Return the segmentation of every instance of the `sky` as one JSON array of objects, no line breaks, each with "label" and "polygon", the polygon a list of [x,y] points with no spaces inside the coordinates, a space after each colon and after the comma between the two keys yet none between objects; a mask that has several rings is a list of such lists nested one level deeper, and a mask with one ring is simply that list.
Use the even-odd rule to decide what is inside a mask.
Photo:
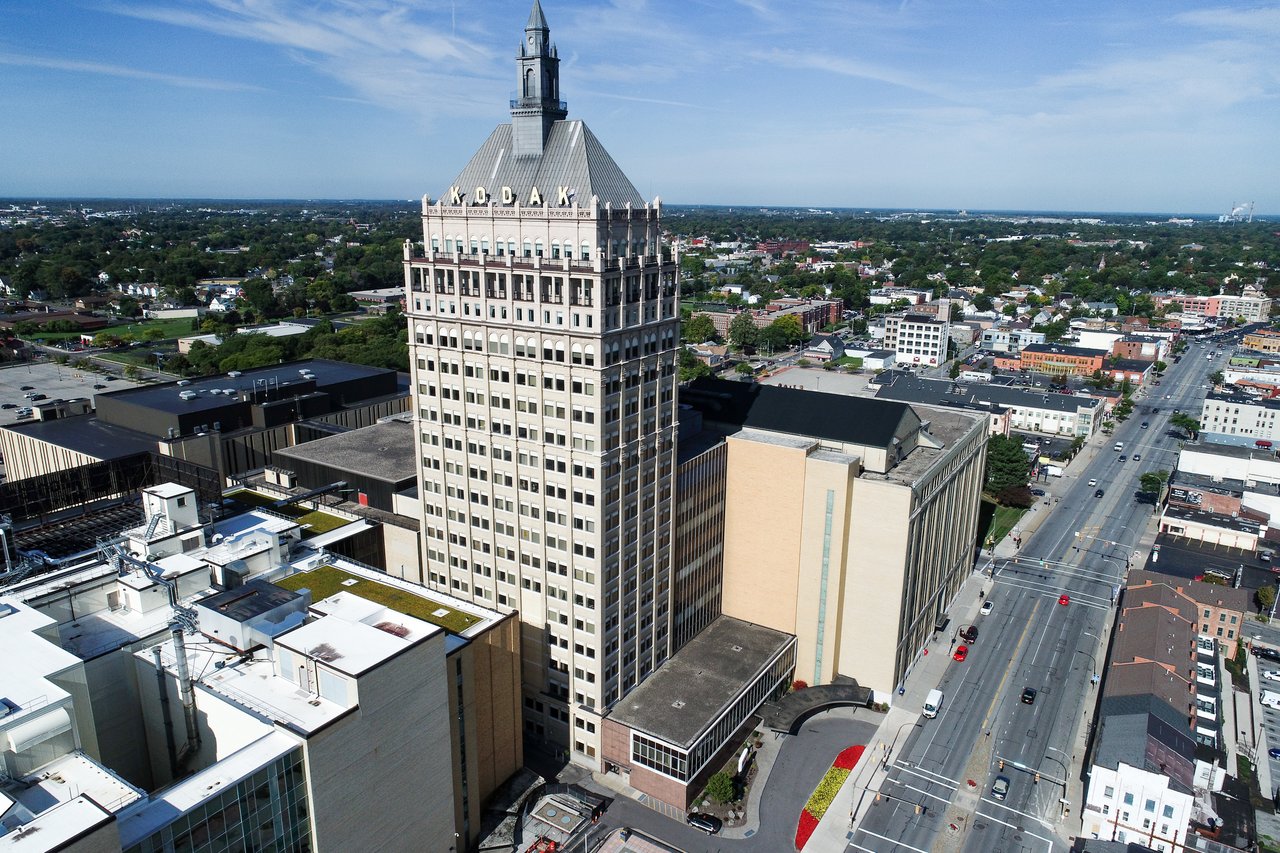
[{"label": "sky", "polygon": [[[544,0],[544,11],[561,59],[561,91],[572,119],[584,119],[645,198],[680,204],[775,205],[864,208],[1222,213],[1251,200],[1258,214],[1280,215],[1280,2],[949,0]],[[531,0],[5,0],[0,41],[0,197],[415,198],[442,195],[495,125],[506,120],[517,80],[515,58]]]}]

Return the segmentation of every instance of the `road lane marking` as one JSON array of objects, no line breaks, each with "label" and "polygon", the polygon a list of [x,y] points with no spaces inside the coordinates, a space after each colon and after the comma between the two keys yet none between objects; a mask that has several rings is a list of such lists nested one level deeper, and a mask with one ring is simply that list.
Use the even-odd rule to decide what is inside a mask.
[{"label": "road lane marking", "polygon": [[993,806],[1007,810],[1019,816],[1035,820],[1051,828],[1053,823],[1039,816],[1025,812],[1020,811],[988,797],[981,797],[980,802],[989,804]]},{"label": "road lane marking", "polygon": [[[958,780],[954,780],[931,771],[926,770],[915,765],[908,764],[899,760],[895,762],[895,766],[904,771],[921,777],[934,784],[947,784],[954,788],[959,786]],[[930,781],[929,776],[935,777]]]},{"label": "road lane marking", "polygon": [[1049,839],[1031,832],[1026,829],[999,819],[993,816],[979,812],[975,810],[974,814],[1020,832],[1024,835],[1032,837],[1044,842],[1049,845],[1049,849],[1052,849],[1053,842]]},{"label": "road lane marking", "polygon": [[[893,845],[904,848],[915,853],[930,853],[930,851],[920,849],[909,845],[904,842],[889,838],[859,827],[858,831],[878,839],[888,842]],[[878,853],[874,850],[869,850],[868,853]],[[867,848],[863,848],[859,846],[859,849],[867,850]],[[854,843],[850,842],[851,846]]]},{"label": "road lane marking", "polygon": [[1027,633],[1035,620],[1036,615],[1043,601],[1037,600],[1015,647],[1014,652],[988,707],[981,728],[984,732],[989,730],[989,726],[994,707],[1001,695],[1014,666],[1014,661],[1019,657],[1018,653],[1025,641]]}]

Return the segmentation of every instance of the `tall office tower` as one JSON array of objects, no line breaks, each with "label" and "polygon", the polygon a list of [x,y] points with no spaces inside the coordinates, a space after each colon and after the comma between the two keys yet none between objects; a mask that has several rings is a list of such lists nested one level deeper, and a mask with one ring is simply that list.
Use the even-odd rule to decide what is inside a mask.
[{"label": "tall office tower", "polygon": [[419,426],[424,583],[493,607],[519,610],[524,629],[523,689],[526,734],[569,752],[576,763],[598,764],[600,715],[667,658],[675,447],[678,323],[677,261],[660,239],[660,201],[646,203],[584,123],[570,120],[560,98],[558,57],[539,3],[535,2],[517,56],[519,93],[511,102],[511,122],[497,127],[439,200],[423,199],[423,246],[405,245],[405,263],[415,408]]}]

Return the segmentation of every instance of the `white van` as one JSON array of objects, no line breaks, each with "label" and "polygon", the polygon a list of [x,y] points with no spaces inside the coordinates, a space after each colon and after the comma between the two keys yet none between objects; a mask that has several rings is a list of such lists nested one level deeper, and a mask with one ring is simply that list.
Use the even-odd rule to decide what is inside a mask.
[{"label": "white van", "polygon": [[1280,693],[1268,690],[1263,690],[1261,694],[1260,703],[1265,706],[1280,709]]},{"label": "white van", "polygon": [[944,697],[943,692],[937,689],[930,690],[923,705],[922,713],[925,718],[936,718],[943,703]]},{"label": "white van", "polygon": [[1123,442],[1116,442],[1114,446],[1114,451],[1118,452],[1123,450],[1123,446],[1124,446]]}]

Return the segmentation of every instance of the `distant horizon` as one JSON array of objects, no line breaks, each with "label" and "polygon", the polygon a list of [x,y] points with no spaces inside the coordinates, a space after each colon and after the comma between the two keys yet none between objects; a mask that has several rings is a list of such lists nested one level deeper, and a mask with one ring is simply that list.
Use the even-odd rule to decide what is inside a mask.
[{"label": "distant horizon", "polygon": [[[806,203],[734,203],[678,202],[662,200],[663,206],[673,208],[701,208],[752,211],[757,210],[781,210],[819,213],[909,213],[1038,216],[1057,218],[1131,217],[1156,217],[1202,219],[1216,223],[1220,213],[1204,212],[1140,210],[1076,210],[1041,208],[913,207],[846,205],[825,205]],[[9,205],[19,202],[58,203],[112,202],[135,203],[151,202],[191,204],[205,202],[223,205],[256,203],[271,204],[348,204],[419,205],[421,199],[400,199],[389,197],[318,197],[116,196],[58,196],[25,195],[21,196],[0,196],[0,205]],[[1280,221],[1280,214],[1263,214],[1255,212],[1252,216],[1253,221]]]},{"label": "distant horizon", "polygon": [[[1227,215],[1235,204],[1255,202],[1257,215],[1280,215],[1273,152],[1280,133],[1280,76],[1274,72],[1280,0],[1137,0],[1122,4],[1045,4],[992,0],[979,6],[922,0],[867,0],[845,5],[809,0],[741,0],[729,6],[673,0],[547,0],[542,6],[559,59],[560,89],[570,121],[584,121],[643,198],[695,199],[730,207],[792,207],[737,199],[811,199],[802,206],[881,210],[1091,211],[1197,211],[1196,218]],[[396,199],[442,194],[498,124],[510,121],[509,100],[518,83],[516,57],[533,0],[490,0],[465,6],[405,0],[352,3],[347,0],[130,0],[126,2],[9,0],[0,41],[0,110],[12,127],[0,165],[0,188],[17,198]]]}]

